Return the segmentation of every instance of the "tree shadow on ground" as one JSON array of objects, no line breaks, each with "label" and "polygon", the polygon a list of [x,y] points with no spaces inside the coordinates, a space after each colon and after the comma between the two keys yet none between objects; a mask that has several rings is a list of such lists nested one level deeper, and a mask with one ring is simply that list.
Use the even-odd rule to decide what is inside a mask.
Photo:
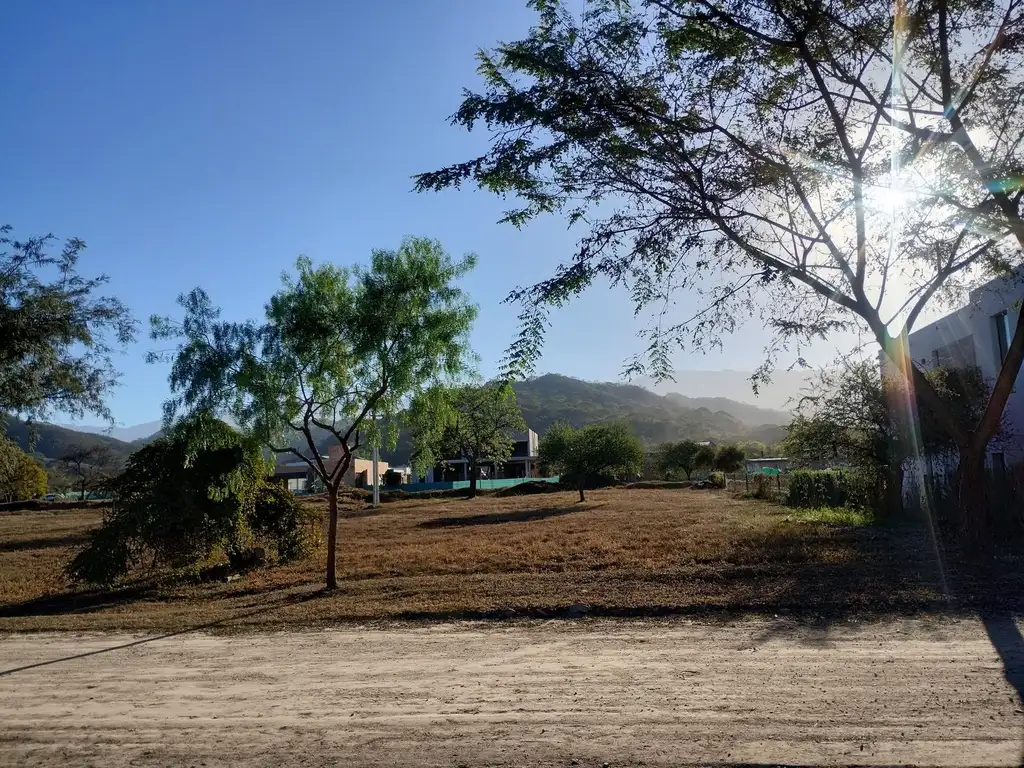
[{"label": "tree shadow on ground", "polygon": [[268,613],[287,606],[291,606],[320,598],[326,594],[322,589],[300,594],[292,594],[250,610],[236,613],[223,618],[182,629],[151,636],[105,648],[43,661],[8,669],[0,669],[0,677],[51,665],[130,648],[194,632],[223,627],[237,621]]},{"label": "tree shadow on ground", "polygon": [[592,510],[603,506],[601,503],[585,506],[576,505],[569,507],[556,507],[540,509],[530,509],[507,512],[499,512],[467,516],[453,517],[441,517],[421,522],[418,527],[430,529],[474,526],[479,525],[489,525],[518,522],[528,522],[567,515],[583,511]]},{"label": "tree shadow on ground", "polygon": [[141,583],[110,590],[96,589],[59,593],[10,604],[0,606],[0,618],[16,618],[43,615],[64,615],[94,612],[147,599],[155,599],[158,595],[157,587],[149,583]]},{"label": "tree shadow on ground", "polygon": [[89,540],[88,532],[82,533],[70,534],[63,536],[43,537],[10,541],[0,542],[0,553],[22,551],[36,549],[46,549],[56,547],[69,547],[82,545]]},{"label": "tree shadow on ground", "polygon": [[[1007,613],[983,614],[981,618],[987,634],[1002,663],[1006,681],[1013,687],[1017,695],[1018,703],[1024,706],[1024,637],[1014,616]],[[1024,733],[1022,733],[1022,751],[1019,765],[1024,766]]]}]

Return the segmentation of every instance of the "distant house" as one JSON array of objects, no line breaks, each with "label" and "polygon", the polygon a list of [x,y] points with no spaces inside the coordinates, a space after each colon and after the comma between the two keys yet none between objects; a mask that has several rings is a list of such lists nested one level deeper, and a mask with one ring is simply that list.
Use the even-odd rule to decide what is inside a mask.
[{"label": "distant house", "polygon": [[[303,493],[308,491],[314,478],[314,474],[307,463],[291,454],[283,454],[275,467],[274,478],[294,492]],[[363,487],[372,486],[373,463],[371,459],[353,457],[349,466],[342,480],[342,484],[355,487]],[[325,467],[329,473],[342,458],[343,452],[340,445],[330,446],[328,455],[320,455]],[[378,474],[381,479],[389,468],[388,462],[378,460]]]},{"label": "distant house", "polygon": [[[514,445],[511,457],[503,463],[480,461],[478,465],[479,479],[498,479],[539,477],[538,461],[539,453],[539,439],[537,433],[530,429],[513,435]],[[448,457],[428,472],[426,476],[426,482],[464,481],[469,479],[469,462],[466,457]]]},{"label": "distant house", "polygon": [[781,472],[789,471],[789,459],[782,457],[772,457],[770,458],[752,458],[746,460],[746,471],[749,473],[760,473],[763,469],[777,470]]}]

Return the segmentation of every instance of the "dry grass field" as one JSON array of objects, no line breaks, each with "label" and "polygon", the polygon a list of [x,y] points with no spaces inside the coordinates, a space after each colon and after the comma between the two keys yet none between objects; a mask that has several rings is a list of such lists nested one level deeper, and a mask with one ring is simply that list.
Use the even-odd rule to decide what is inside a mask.
[{"label": "dry grass field", "polygon": [[[582,505],[571,492],[518,496],[394,501],[374,510],[358,500],[346,503],[339,529],[339,590],[325,595],[321,589],[325,555],[297,564],[251,572],[229,583],[179,584],[148,576],[113,591],[77,589],[61,580],[61,568],[101,516],[96,508],[0,514],[0,630],[84,629],[178,630],[203,626],[295,627],[394,619],[537,617],[565,615],[572,605],[586,605],[588,615],[723,615],[741,613],[875,613],[983,607],[995,600],[1003,606],[1021,599],[1020,566],[999,569],[1010,575],[971,587],[941,560],[924,526],[846,526],[795,519],[790,510],[707,490],[609,489],[592,492]],[[953,582],[960,584],[956,602],[949,593]]]}]

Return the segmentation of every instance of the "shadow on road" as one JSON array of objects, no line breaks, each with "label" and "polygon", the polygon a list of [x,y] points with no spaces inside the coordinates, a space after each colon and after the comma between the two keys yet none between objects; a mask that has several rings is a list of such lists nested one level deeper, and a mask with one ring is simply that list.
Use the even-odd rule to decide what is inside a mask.
[{"label": "shadow on road", "polygon": [[[1018,701],[1024,706],[1024,637],[1014,617],[1006,612],[997,614],[982,615],[981,619],[992,645],[1002,662],[1004,677],[1017,693]],[[1024,767],[1024,733],[1022,733],[1022,751],[1020,765]]]},{"label": "shadow on road", "polygon": [[593,505],[521,510],[508,512],[501,512],[459,517],[442,517],[422,522],[419,527],[428,529],[439,528],[460,527],[534,521],[591,510],[603,506],[603,504],[593,504]]},{"label": "shadow on road", "polygon": [[190,633],[224,626],[236,621],[271,612],[277,609],[306,602],[317,599],[325,594],[323,590],[317,590],[305,594],[291,595],[253,610],[237,613],[224,618],[174,631],[152,636],[110,647],[34,663],[0,671],[0,677],[60,663],[112,652],[146,644],[156,641]]}]

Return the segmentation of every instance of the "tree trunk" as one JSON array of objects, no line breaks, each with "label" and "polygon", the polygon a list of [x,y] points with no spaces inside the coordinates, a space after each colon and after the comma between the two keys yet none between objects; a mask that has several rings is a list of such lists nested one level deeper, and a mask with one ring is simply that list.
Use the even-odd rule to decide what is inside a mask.
[{"label": "tree trunk", "polygon": [[992,543],[991,516],[985,486],[984,451],[969,447],[961,449],[958,474],[959,488],[958,509],[961,540],[967,553],[974,557],[982,557],[990,552]]},{"label": "tree trunk", "polygon": [[469,466],[469,470],[470,474],[469,479],[469,483],[468,498],[474,498],[477,493],[477,481],[478,469],[475,461],[470,461]]},{"label": "tree trunk", "polygon": [[338,508],[338,485],[334,482],[328,490],[329,496],[329,511],[327,553],[326,589],[331,590],[337,588],[336,571],[336,555]]},{"label": "tree trunk", "polygon": [[581,481],[578,488],[579,492],[579,502],[585,502],[584,489],[584,483]]},{"label": "tree trunk", "polygon": [[885,480],[885,510],[887,515],[893,518],[901,517],[904,511],[902,489],[904,474],[902,465],[898,464],[888,468]]}]

